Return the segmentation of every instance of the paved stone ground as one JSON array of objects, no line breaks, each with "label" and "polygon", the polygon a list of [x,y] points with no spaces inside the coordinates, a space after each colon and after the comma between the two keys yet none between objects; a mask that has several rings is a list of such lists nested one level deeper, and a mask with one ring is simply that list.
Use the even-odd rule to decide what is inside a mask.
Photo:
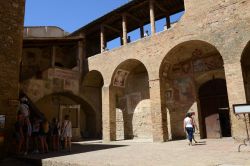
[{"label": "paved stone ground", "polygon": [[145,140],[131,141],[118,141],[107,144],[103,144],[99,141],[85,142],[79,143],[73,147],[71,154],[65,152],[51,153],[44,155],[33,155],[29,156],[29,159],[41,161],[42,165],[49,166],[65,166],[67,165],[76,166],[80,165],[85,166],[128,166],[126,165],[135,166],[244,166],[250,166],[250,147],[242,147],[242,152],[238,152],[237,149],[239,144],[234,142],[232,138],[224,138],[215,140],[209,139],[201,141],[205,142],[192,146],[188,146],[185,140],[162,143],[150,143]]}]

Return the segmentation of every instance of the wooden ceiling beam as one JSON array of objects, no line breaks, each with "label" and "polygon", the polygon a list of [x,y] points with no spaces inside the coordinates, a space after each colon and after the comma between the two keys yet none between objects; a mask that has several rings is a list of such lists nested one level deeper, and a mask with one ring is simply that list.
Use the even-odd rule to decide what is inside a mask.
[{"label": "wooden ceiling beam", "polygon": [[103,24],[103,26],[111,30],[120,34],[122,33],[122,31],[109,25],[105,24]]},{"label": "wooden ceiling beam", "polygon": [[140,24],[140,25],[144,23],[140,20],[140,19],[129,13],[125,13],[125,14]]},{"label": "wooden ceiling beam", "polygon": [[159,2],[155,1],[154,4],[155,2],[155,6],[163,12],[167,14],[168,12],[169,14],[169,11],[160,5]]},{"label": "wooden ceiling beam", "polygon": [[136,5],[130,8],[129,11],[136,9],[146,4],[147,2],[148,4],[148,0],[147,0],[143,1],[143,2]]}]

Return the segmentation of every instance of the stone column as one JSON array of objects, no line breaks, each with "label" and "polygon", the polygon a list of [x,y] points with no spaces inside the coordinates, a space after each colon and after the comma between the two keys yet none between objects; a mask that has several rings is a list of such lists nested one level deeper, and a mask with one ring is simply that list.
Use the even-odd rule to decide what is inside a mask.
[{"label": "stone column", "polygon": [[162,142],[166,141],[168,136],[167,131],[167,125],[166,111],[164,112],[165,109],[162,108],[164,107],[161,103],[160,84],[160,83],[159,79],[155,80],[151,80],[149,81],[150,89],[151,110],[152,121],[153,129],[153,141],[156,142]]},{"label": "stone column", "polygon": [[143,24],[140,28],[140,35],[142,39],[144,36],[144,29]]},{"label": "stone column", "polygon": [[104,52],[105,50],[106,43],[105,38],[105,33],[104,35],[105,31],[104,26],[101,25],[101,29],[100,38],[100,44],[101,52]]},{"label": "stone column", "polygon": [[243,120],[240,120],[234,115],[232,105],[235,104],[242,104],[246,103],[246,100],[245,91],[242,73],[242,70],[240,61],[235,61],[235,63],[231,64],[225,64],[224,66],[225,70],[225,74],[227,85],[228,94],[229,104],[230,109],[231,121],[232,137],[236,137],[237,140],[237,138],[242,139],[246,138],[246,132]]},{"label": "stone column", "polygon": [[0,128],[0,158],[6,156],[8,151],[14,151],[12,142],[13,140],[12,136],[18,108],[19,100],[19,77],[21,57],[22,51],[23,31],[25,0],[13,0],[11,1],[0,1],[1,10],[0,17],[0,79],[0,115],[5,115],[5,124],[3,128]]},{"label": "stone column", "polygon": [[151,30],[151,34],[154,35],[156,31],[155,28],[155,23],[154,8],[154,0],[150,0],[149,2],[150,12],[150,16]]},{"label": "stone column", "polygon": [[116,99],[113,91],[113,87],[103,87],[102,90],[102,111],[103,135],[103,140],[104,142],[108,142],[116,140],[116,111],[115,107],[116,103]]},{"label": "stone column", "polygon": [[126,14],[123,14],[122,17],[122,21],[123,35],[123,45],[126,45],[127,43],[127,21]]}]

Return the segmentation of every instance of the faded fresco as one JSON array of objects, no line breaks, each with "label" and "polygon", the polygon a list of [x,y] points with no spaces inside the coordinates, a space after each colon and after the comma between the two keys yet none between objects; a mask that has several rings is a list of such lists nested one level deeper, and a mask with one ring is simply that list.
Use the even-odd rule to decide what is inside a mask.
[{"label": "faded fresco", "polygon": [[129,73],[130,72],[125,70],[119,69],[118,69],[115,74],[113,84],[113,86],[119,87],[123,87],[124,89],[126,81],[126,80]]},{"label": "faded fresco", "polygon": [[163,75],[163,77],[167,78],[167,80],[165,84],[165,94],[166,104],[170,105],[173,104],[177,104],[181,106],[189,105],[189,104],[195,100],[195,83],[194,85],[195,74],[198,74],[204,72],[210,71],[212,70],[223,69],[223,61],[221,56],[215,55],[206,56],[202,56],[202,51],[197,49],[193,52],[192,56],[189,60],[183,61],[172,65],[168,62],[164,62]]}]

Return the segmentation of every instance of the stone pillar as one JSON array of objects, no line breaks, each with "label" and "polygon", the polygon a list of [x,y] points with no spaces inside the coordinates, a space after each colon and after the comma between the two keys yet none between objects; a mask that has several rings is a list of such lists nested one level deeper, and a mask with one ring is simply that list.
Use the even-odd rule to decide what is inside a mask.
[{"label": "stone pillar", "polygon": [[25,0],[13,0],[11,1],[0,1],[1,10],[0,15],[0,77],[0,115],[5,115],[5,123],[4,128],[0,128],[0,158],[6,156],[8,151],[14,151],[13,145],[11,143],[13,139],[12,134],[13,129],[16,119],[19,101],[19,78],[20,66],[22,50],[23,32],[24,14]]},{"label": "stone pillar", "polygon": [[154,8],[154,0],[150,0],[149,2],[150,12],[150,18],[151,30],[151,34],[154,35],[156,31],[155,28],[155,23]]},{"label": "stone pillar", "polygon": [[235,63],[231,64],[225,64],[224,66],[225,70],[225,74],[227,85],[228,95],[230,111],[232,135],[232,137],[234,137],[237,139],[242,139],[246,138],[246,133],[245,126],[243,122],[243,120],[239,120],[235,115],[233,112],[232,104],[242,104],[246,103],[246,100],[245,91],[242,73],[242,70],[240,61],[235,61]]},{"label": "stone pillar", "polygon": [[105,33],[104,35],[105,31],[104,26],[101,25],[101,29],[100,38],[100,44],[101,52],[104,52],[105,50],[106,43],[105,38]]},{"label": "stone pillar", "polygon": [[51,63],[51,67],[54,68],[55,67],[55,63],[56,51],[56,47],[54,44],[52,47],[52,52]]},{"label": "stone pillar", "polygon": [[127,43],[127,21],[126,14],[123,14],[122,17],[122,21],[123,35],[123,45],[126,45]]},{"label": "stone pillar", "polygon": [[166,116],[163,115],[166,114],[162,111],[166,110],[162,108],[164,107],[161,103],[160,84],[160,83],[159,79],[155,80],[151,80],[149,81],[150,91],[151,109],[152,122],[153,128],[153,141],[156,142],[162,142],[166,141],[168,136],[167,131],[167,124],[166,126],[167,121]]},{"label": "stone pillar", "polygon": [[168,30],[171,26],[170,17],[168,13],[166,16],[166,24]]},{"label": "stone pillar", "polygon": [[140,28],[140,35],[142,39],[144,36],[144,29],[143,24]]},{"label": "stone pillar", "polygon": [[102,90],[102,111],[103,135],[103,140],[104,142],[108,142],[116,140],[116,110],[115,112],[116,99],[113,91],[113,87],[103,87]]}]

